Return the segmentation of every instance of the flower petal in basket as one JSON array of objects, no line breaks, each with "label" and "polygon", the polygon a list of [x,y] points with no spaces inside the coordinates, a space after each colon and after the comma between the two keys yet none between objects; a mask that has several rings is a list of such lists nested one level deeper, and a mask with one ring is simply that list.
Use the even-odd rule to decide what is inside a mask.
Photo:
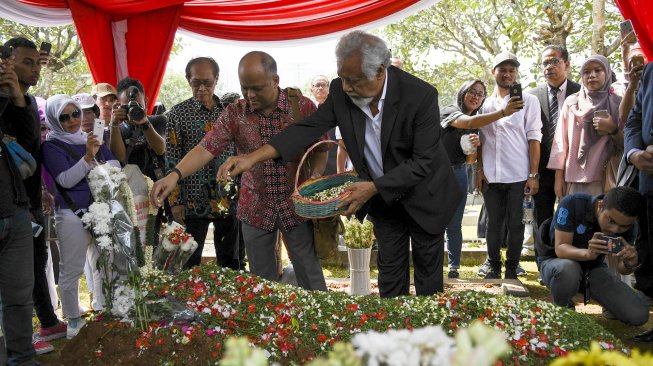
[{"label": "flower petal in basket", "polygon": [[346,210],[346,206],[336,210],[336,207],[351,193],[347,191],[333,198],[323,201],[312,200],[311,197],[320,192],[352,182],[364,181],[353,172],[342,173],[310,179],[300,185],[292,196],[293,203],[297,214],[302,217],[309,218],[324,218],[338,215]]}]

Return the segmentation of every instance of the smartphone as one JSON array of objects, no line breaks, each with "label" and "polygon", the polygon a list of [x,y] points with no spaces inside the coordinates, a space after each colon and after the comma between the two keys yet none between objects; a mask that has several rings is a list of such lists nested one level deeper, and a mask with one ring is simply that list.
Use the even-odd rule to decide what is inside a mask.
[{"label": "smartphone", "polygon": [[52,46],[50,43],[46,42],[42,42],[40,46],[40,52],[41,52],[45,53],[49,55],[51,51]]},{"label": "smartphone", "polygon": [[[633,43],[637,42],[637,38],[635,34],[631,20],[626,20],[620,23],[620,34],[622,42],[623,42],[628,39],[628,43]],[[633,38],[628,38],[631,37]]]},{"label": "smartphone", "polygon": [[10,57],[12,55],[13,51],[11,47],[6,47],[8,46],[1,45],[0,48],[0,58],[2,59],[6,59]]},{"label": "smartphone", "polygon": [[624,248],[623,244],[619,238],[611,236],[604,235],[600,237],[600,239],[606,241],[606,243],[608,243],[609,250],[613,253],[618,253]]},{"label": "smartphone", "polygon": [[609,116],[608,110],[596,110],[594,113],[594,117],[603,118],[608,118]]},{"label": "smartphone", "polygon": [[40,225],[36,223],[32,222],[32,233],[34,238],[38,237],[41,233],[43,229],[44,228]]},{"label": "smartphone", "polygon": [[100,144],[100,146],[103,142],[104,132],[105,123],[104,120],[100,119],[95,119],[94,124],[93,130],[93,134],[96,135],[97,138]]},{"label": "smartphone", "polygon": [[511,85],[510,86],[510,95],[509,93],[510,98],[516,96],[523,100],[522,93],[522,85],[519,83],[515,83]]}]

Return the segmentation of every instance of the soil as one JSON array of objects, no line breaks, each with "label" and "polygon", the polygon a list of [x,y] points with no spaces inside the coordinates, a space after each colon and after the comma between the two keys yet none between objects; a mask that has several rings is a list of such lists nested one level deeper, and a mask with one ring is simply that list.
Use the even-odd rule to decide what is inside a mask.
[{"label": "soil", "polygon": [[[177,365],[206,365],[215,362],[205,350],[214,348],[213,341],[207,336],[200,334],[194,336],[192,342],[183,346],[183,351],[179,352],[182,346],[174,341],[169,337],[162,337],[150,340],[157,345],[147,350],[147,357],[139,357],[140,350],[135,347],[139,334],[132,329],[118,325],[120,323],[90,322],[81,330],[79,335],[66,343],[60,351],[60,358],[52,365],[64,365],[68,366],[83,365],[129,365],[138,366],[161,365],[163,361],[169,361]],[[90,350],[95,350],[91,354]]]}]

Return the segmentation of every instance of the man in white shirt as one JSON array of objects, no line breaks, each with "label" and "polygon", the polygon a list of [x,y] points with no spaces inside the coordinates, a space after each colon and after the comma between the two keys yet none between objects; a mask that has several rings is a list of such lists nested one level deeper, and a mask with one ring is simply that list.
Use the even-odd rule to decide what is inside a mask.
[{"label": "man in white shirt", "polygon": [[[522,203],[525,195],[532,196],[538,192],[541,131],[540,103],[536,97],[528,93],[523,93],[524,108],[520,111],[497,121],[480,129],[481,151],[478,164],[477,185],[483,194],[489,220],[486,237],[488,254],[487,268],[485,278],[494,279],[501,277],[501,245],[500,228],[505,217],[508,233],[505,279],[516,279],[522,243],[524,228],[522,221]],[[494,93],[486,99],[479,113],[489,113],[504,109],[510,97],[510,86],[518,79],[518,69],[520,64],[516,56],[508,52],[501,52],[495,57],[492,72],[496,82]]]}]

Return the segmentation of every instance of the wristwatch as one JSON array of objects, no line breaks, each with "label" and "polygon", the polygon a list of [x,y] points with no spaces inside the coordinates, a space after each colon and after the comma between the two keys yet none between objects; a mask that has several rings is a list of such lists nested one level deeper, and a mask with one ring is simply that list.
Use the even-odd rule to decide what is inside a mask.
[{"label": "wristwatch", "polygon": [[529,173],[528,178],[528,179],[532,179],[539,180],[540,176],[539,173]]},{"label": "wristwatch", "polygon": [[141,125],[140,126],[143,132],[148,130],[150,128],[150,124],[149,119],[147,122]]}]

